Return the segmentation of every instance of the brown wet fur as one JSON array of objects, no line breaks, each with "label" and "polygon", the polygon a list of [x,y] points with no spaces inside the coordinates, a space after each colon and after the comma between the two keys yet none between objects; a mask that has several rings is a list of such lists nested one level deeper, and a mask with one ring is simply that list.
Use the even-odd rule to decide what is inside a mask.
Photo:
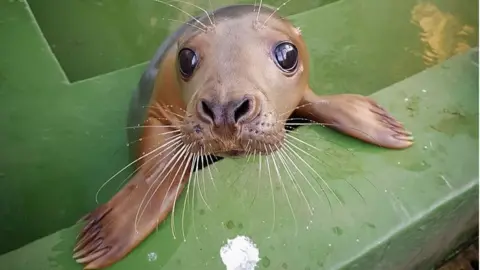
[{"label": "brown wet fur", "polygon": [[[159,147],[168,145],[174,135],[183,135],[180,145],[190,146],[188,153],[210,154],[227,157],[247,154],[254,151],[265,155],[281,147],[285,136],[284,124],[292,113],[316,122],[330,124],[339,131],[372,144],[397,149],[409,147],[413,142],[409,132],[373,100],[364,96],[348,94],[324,96],[316,96],[308,86],[309,66],[307,48],[298,30],[286,20],[273,16],[265,26],[261,24],[271,14],[271,10],[261,13],[258,22],[252,5],[252,11],[233,18],[215,17],[216,25],[204,33],[192,27],[170,48],[164,61],[160,64],[142,133],[142,140],[138,149],[138,157]],[[191,160],[180,160],[171,170],[166,166],[180,148],[175,151],[167,151],[152,160],[142,160],[136,165],[139,169],[129,182],[108,202],[100,206],[84,218],[86,224],[79,235],[73,257],[87,269],[104,268],[122,259],[148,236],[169,214],[189,177]],[[270,51],[277,42],[287,40],[295,44],[299,53],[298,70],[292,75],[285,75],[274,63]],[[226,108],[247,99],[249,105],[238,122],[209,121],[199,108],[202,100],[213,106],[222,105]],[[178,71],[177,53],[181,47],[194,48],[201,58],[193,76],[186,81],[181,78]],[[148,206],[140,219],[136,220],[141,202],[145,203],[149,199]],[[181,132],[158,135],[174,129]]]}]

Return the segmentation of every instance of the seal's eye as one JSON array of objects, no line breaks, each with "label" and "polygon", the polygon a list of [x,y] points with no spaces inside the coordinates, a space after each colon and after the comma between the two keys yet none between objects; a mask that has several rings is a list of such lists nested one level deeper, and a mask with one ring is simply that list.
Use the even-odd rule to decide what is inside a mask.
[{"label": "seal's eye", "polygon": [[298,53],[297,49],[294,44],[293,44],[289,42],[282,42],[278,44],[277,44],[273,51],[274,56],[277,64],[282,70],[284,72],[288,73],[292,73],[296,69],[298,62]]},{"label": "seal's eye", "polygon": [[188,48],[184,48],[179,51],[178,58],[180,71],[184,79],[188,79],[193,74],[198,62],[198,58],[195,52],[192,50]]}]

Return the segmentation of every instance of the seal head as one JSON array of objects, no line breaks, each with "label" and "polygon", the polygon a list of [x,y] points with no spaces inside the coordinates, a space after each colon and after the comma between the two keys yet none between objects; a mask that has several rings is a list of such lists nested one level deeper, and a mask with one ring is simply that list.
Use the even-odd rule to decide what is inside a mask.
[{"label": "seal head", "polygon": [[190,151],[225,156],[237,156],[247,153],[267,154],[281,146],[285,131],[285,122],[300,102],[308,85],[308,55],[304,44],[295,28],[287,21],[278,17],[270,18],[271,11],[258,14],[251,9],[240,16],[230,16],[226,14],[215,17],[216,25],[202,32],[192,27],[178,40],[176,68],[177,81],[182,91],[182,97],[187,109],[180,130],[185,135],[184,144],[192,146]]}]

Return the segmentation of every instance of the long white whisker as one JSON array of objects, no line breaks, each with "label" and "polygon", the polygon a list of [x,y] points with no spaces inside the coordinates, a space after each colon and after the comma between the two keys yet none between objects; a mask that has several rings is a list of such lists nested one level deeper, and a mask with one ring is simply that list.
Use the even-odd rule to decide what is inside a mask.
[{"label": "long white whisker", "polygon": [[[190,153],[189,155],[184,157],[184,159],[181,164],[179,168],[179,169],[183,166],[183,162],[186,161],[181,177],[179,179],[179,184],[177,185],[177,189],[174,197],[177,198],[180,190],[181,184],[182,186],[181,181],[183,181],[183,178],[188,167],[187,165],[190,159],[191,161],[193,154]],[[172,235],[174,239],[176,239],[175,232],[175,220],[174,215],[176,203],[177,200],[175,199],[173,205],[172,212],[171,225]],[[178,172],[178,169],[177,172],[174,177],[174,182]],[[183,240],[186,241],[186,239]]]},{"label": "long white whisker", "polygon": [[202,28],[190,23],[184,21],[172,19],[166,18],[162,18],[162,20],[166,20],[174,22],[177,22],[188,25],[197,29],[204,32],[206,31]]},{"label": "long white whisker", "polygon": [[[199,20],[192,15],[185,11],[184,11],[176,6],[173,5],[163,1],[159,0],[153,0],[160,3],[162,3],[178,10],[183,13],[187,15],[201,25],[206,29],[208,29],[208,27]],[[206,30],[203,31],[206,32]]]},{"label": "long white whisker", "polygon": [[[153,156],[146,160],[142,165],[137,168],[119,184],[118,188],[119,188],[131,177],[143,167],[147,165],[146,164],[153,160],[162,154],[166,151],[173,147],[176,147],[182,144],[182,142],[181,141],[177,141],[174,143],[169,145],[169,146]],[[147,172],[147,175],[153,168],[152,166]]]},{"label": "long white whisker", "polygon": [[268,161],[269,157],[268,155],[266,158],[267,167],[270,183],[271,191],[272,195],[273,211],[273,220],[271,232],[270,234],[273,234],[274,229],[276,220],[276,211],[275,198],[274,194],[273,183],[270,168],[269,159]]},{"label": "long white whisker", "polygon": [[168,2],[179,2],[187,4],[195,7],[203,11],[207,16],[212,26],[214,26],[214,24],[210,17],[208,12],[204,9],[199,6],[192,3],[186,2],[187,1],[175,0],[171,0]]},{"label": "long white whisker", "polygon": [[[284,156],[286,157],[299,173],[300,173],[307,183],[312,189],[319,199],[321,199],[321,197],[319,193],[317,192],[316,188],[312,185],[310,181],[291,158],[290,159],[290,155],[288,155],[287,150],[291,152],[293,152],[295,151],[287,146],[286,145],[286,150],[284,149],[280,150],[284,152]],[[328,196],[326,192],[321,185],[319,185],[322,192],[325,196],[327,200],[331,211],[332,211],[331,203]]]},{"label": "long white whisker", "polygon": [[[155,175],[160,169],[161,171],[154,181],[150,186],[141,202],[135,218],[135,229],[136,231],[136,226],[138,221],[142,216],[148,205],[156,192],[163,183],[165,179],[170,173],[181,157],[185,155],[185,154],[191,146],[192,145],[189,146],[183,145],[168,162],[164,167],[159,167],[157,171],[152,175]],[[163,173],[169,166],[174,160],[176,162],[171,166],[169,171],[165,174],[163,178],[157,186],[152,194],[148,200],[145,204],[145,206],[143,210],[141,210],[141,208],[147,196],[147,195],[155,185],[159,178]],[[168,189],[169,191],[172,184],[173,186],[174,181],[172,181]],[[161,207],[163,204],[167,196],[165,196],[161,204]]]},{"label": "long white whisker", "polygon": [[[292,151],[297,157],[298,158],[312,171],[313,171],[316,176],[320,178],[320,179],[325,185],[330,192],[332,192],[332,193],[342,206],[343,206],[343,203],[342,202],[336,194],[330,187],[326,181],[317,173],[315,169],[314,169],[299,155],[294,151]],[[311,155],[302,149],[297,147],[296,145],[292,143],[287,140],[285,140],[286,144],[284,145],[288,148],[290,148],[289,144],[290,145],[294,147],[298,150],[310,156],[312,156]]]},{"label": "long white whisker", "polygon": [[[363,196],[354,185],[350,183],[347,179],[342,179],[345,181],[351,186],[362,199],[365,203],[365,199]],[[289,137],[294,139],[310,147],[312,147],[317,150],[319,151],[321,150],[317,148],[295,137],[291,135],[289,135]],[[306,152],[305,153],[314,159],[318,162],[324,164],[326,163],[320,160],[314,156]],[[290,142],[291,145],[295,145],[294,144]]]},{"label": "long white whisker", "polygon": [[[211,166],[207,165],[207,168],[209,172],[210,178],[210,179],[215,190],[216,191],[218,191],[215,183],[214,178],[210,169],[210,167]],[[216,163],[212,160],[214,159],[204,151],[204,156],[205,154],[208,159],[209,157],[212,163],[212,165],[217,171],[218,173],[218,170],[214,164]],[[204,148],[203,150],[205,150]]]},{"label": "long white whisker", "polygon": [[[262,181],[261,177],[262,167],[262,156],[260,152],[259,153],[259,167],[257,183],[257,189],[255,194],[250,205],[250,207],[252,206],[255,200],[257,195],[258,195],[260,187],[260,182]],[[256,153],[256,150],[255,151]]]},{"label": "long white whisker", "polygon": [[[165,144],[163,145],[161,146],[156,148],[149,152],[143,155],[131,162],[116,173],[112,176],[100,186],[99,190],[96,192],[95,199],[96,203],[98,203],[98,197],[99,193],[110,181],[129,167],[140,160],[151,155],[152,154],[161,149],[166,145],[168,145],[169,144]],[[177,136],[173,136],[170,142],[171,143],[173,142],[181,139],[181,135],[175,135]]]},{"label": "long white whisker", "polygon": [[263,26],[265,26],[265,25],[270,18],[278,11],[284,6],[292,0],[288,0],[286,1],[274,10],[266,20],[264,21]]},{"label": "long white whisker", "polygon": [[[280,149],[278,152],[278,155],[281,160],[283,165],[285,168],[291,180],[293,185],[299,194],[301,194],[301,195],[305,201],[309,210],[310,214],[313,215],[313,213],[310,205],[302,189],[298,183],[296,181],[291,170],[290,169],[287,164],[286,157],[287,154],[284,149]],[[298,189],[297,187],[298,185]]]},{"label": "long white whisker", "polygon": [[263,0],[260,0],[260,3],[259,8],[257,14],[256,20],[258,23],[260,11],[262,6]]},{"label": "long white whisker", "polygon": [[298,223],[294,212],[293,207],[291,204],[288,193],[282,180],[282,178],[277,165],[275,157],[278,154],[272,151],[274,150],[269,146],[270,149],[273,154],[272,155],[272,159],[274,166],[276,172],[278,177],[278,181],[281,185],[285,195],[290,209],[295,223],[295,237],[298,233]]},{"label": "long white whisker", "polygon": [[[127,143],[126,145],[127,147],[133,144],[138,142],[142,142],[145,139],[153,137],[162,136],[174,133],[178,133],[181,132],[180,130],[176,129],[176,130],[160,133],[149,135],[150,136],[141,137],[138,139]],[[177,135],[178,136],[181,134]]]},{"label": "long white whisker", "polygon": [[[184,219],[185,209],[188,202],[188,199],[190,195],[189,190],[190,192],[190,184],[192,181],[193,172],[194,166],[193,166],[198,160],[198,154],[196,153],[193,158],[190,170],[190,174],[187,185],[187,189],[185,197],[184,202],[182,213],[181,223],[182,231],[182,235],[185,243],[186,241],[184,226]],[[191,210],[192,212],[193,210],[193,206]]]}]

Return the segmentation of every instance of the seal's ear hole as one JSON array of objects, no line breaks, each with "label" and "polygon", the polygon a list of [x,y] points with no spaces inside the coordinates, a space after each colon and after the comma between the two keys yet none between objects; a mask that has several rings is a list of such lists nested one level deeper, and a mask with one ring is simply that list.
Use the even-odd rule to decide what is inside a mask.
[{"label": "seal's ear hole", "polygon": [[293,73],[296,69],[298,65],[298,51],[295,45],[289,42],[284,41],[279,43],[274,47],[273,52],[274,58],[277,65],[283,72],[288,73]]},{"label": "seal's ear hole", "polygon": [[192,50],[188,48],[184,48],[179,51],[178,56],[179,69],[183,78],[183,79],[187,79],[191,77],[193,74],[196,67],[198,63],[198,58],[195,52]]}]

